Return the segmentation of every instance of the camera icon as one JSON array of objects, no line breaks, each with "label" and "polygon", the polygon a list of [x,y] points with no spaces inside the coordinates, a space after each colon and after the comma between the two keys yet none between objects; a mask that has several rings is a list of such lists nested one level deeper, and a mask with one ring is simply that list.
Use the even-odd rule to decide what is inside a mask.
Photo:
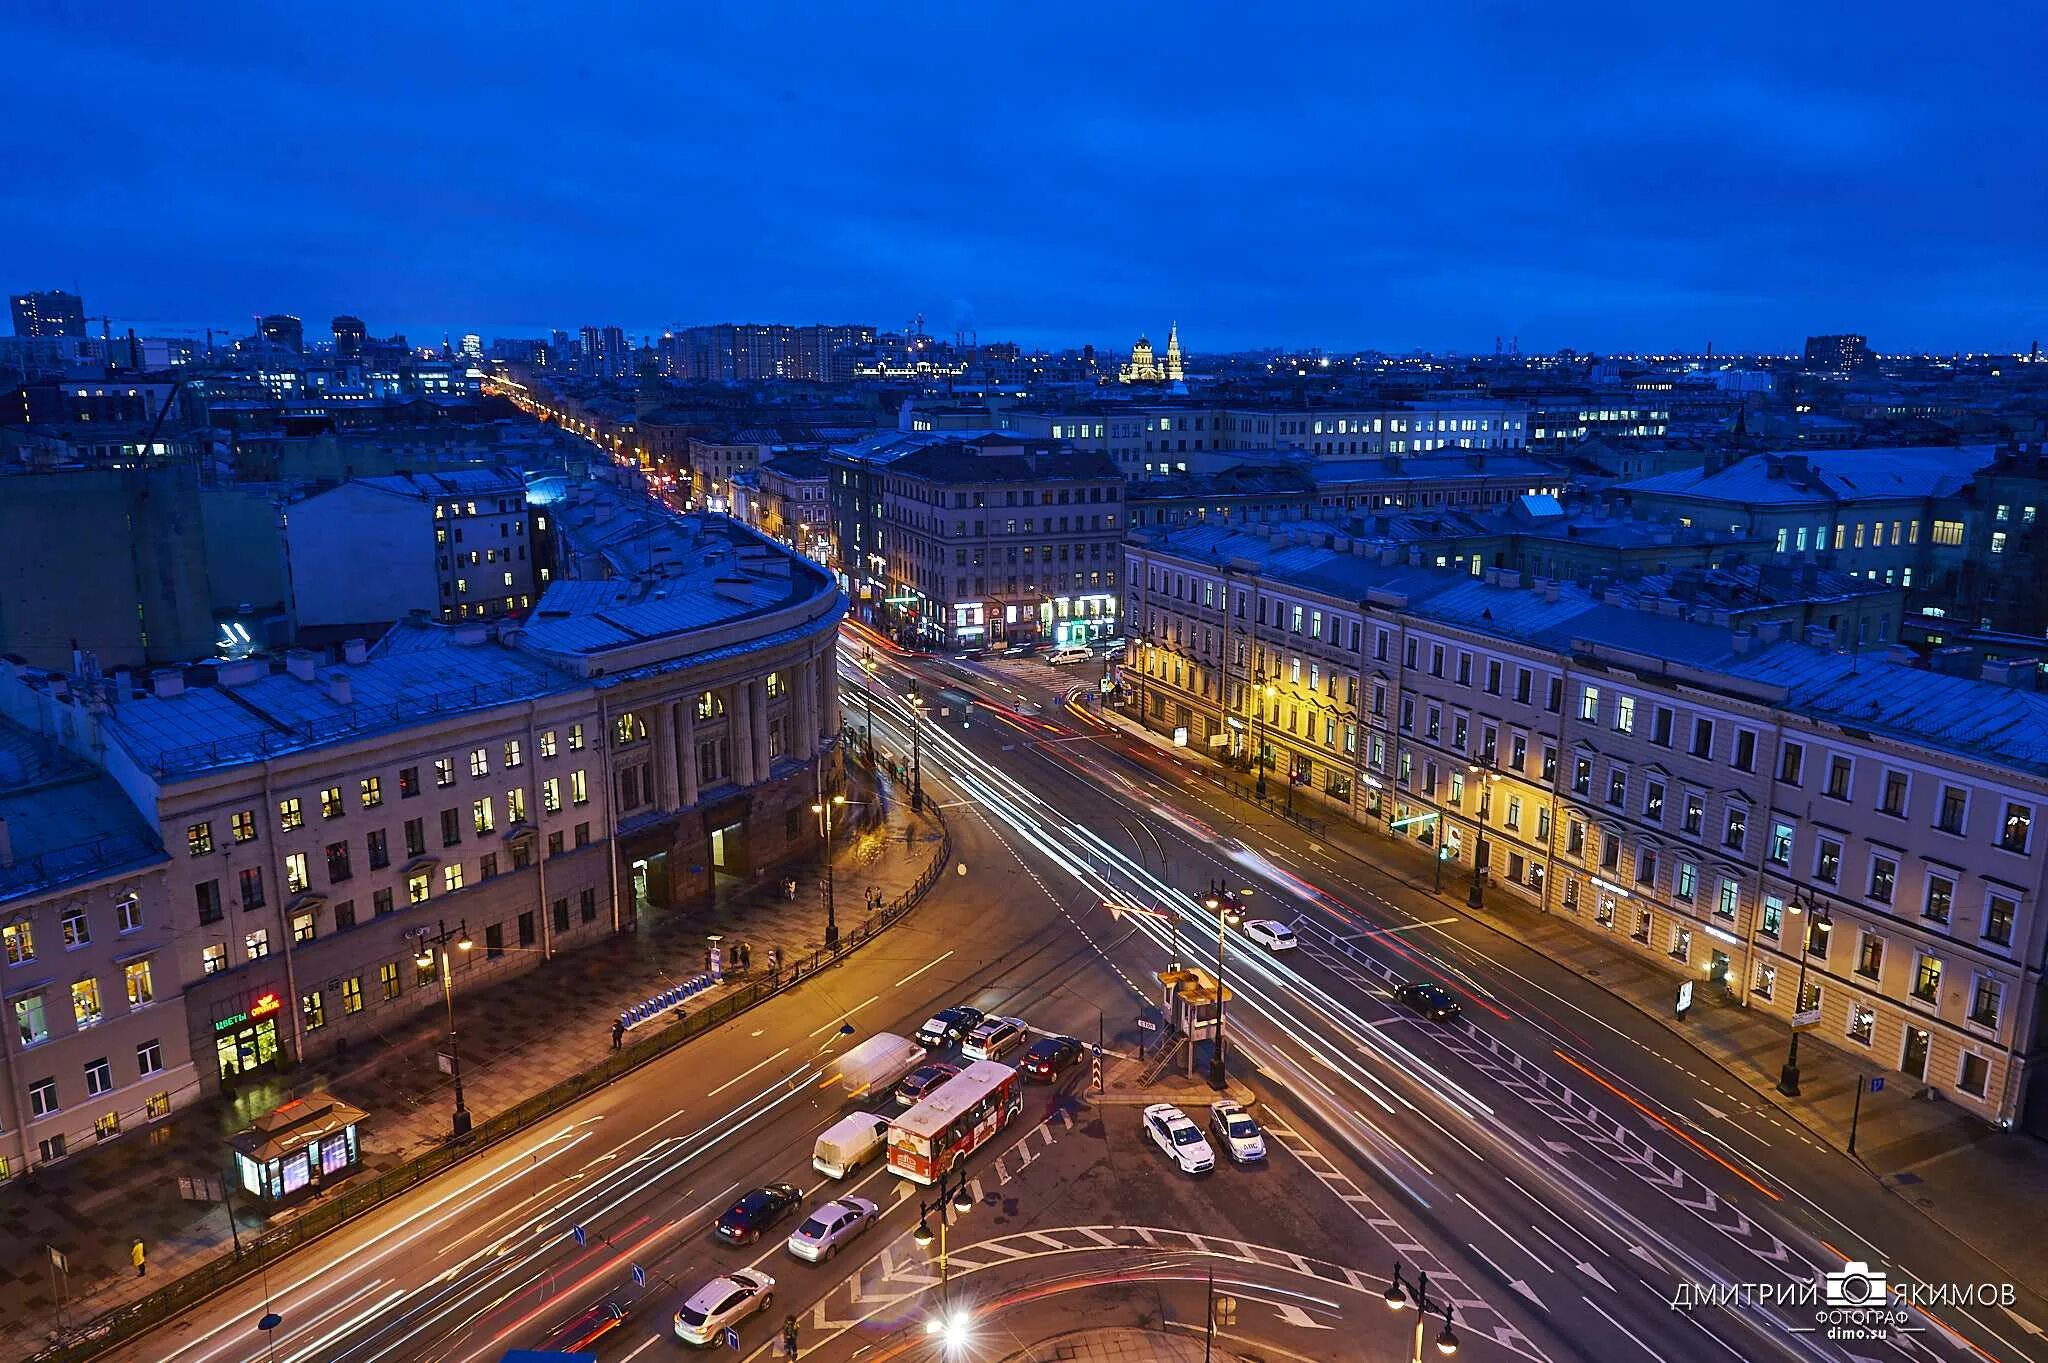
[{"label": "camera icon", "polygon": [[1824,1274],[1824,1301],[1827,1306],[1852,1308],[1880,1306],[1886,1301],[1888,1292],[1887,1275],[1882,1271],[1872,1271],[1867,1262],[1851,1260],[1839,1271]]}]

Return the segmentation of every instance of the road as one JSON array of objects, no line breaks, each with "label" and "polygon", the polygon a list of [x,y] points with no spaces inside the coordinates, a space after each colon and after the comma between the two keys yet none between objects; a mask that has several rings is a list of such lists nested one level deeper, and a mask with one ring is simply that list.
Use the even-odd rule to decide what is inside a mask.
[{"label": "road", "polygon": [[[1214,1298],[1232,1304],[1218,1337],[1271,1359],[1405,1359],[1414,1313],[1392,1316],[1381,1298],[1398,1264],[1406,1284],[1427,1272],[1435,1337],[1447,1304],[1462,1353],[1502,1359],[2044,1358],[2023,1322],[2048,1318],[2048,1306],[2022,1288],[2012,1316],[1976,1305],[1912,1314],[1908,1331],[1845,1347],[1785,1306],[1672,1310],[1679,1285],[1809,1282],[1852,1255],[1935,1283],[2000,1277],[1830,1152],[1735,1105],[1647,1019],[1373,866],[1332,852],[1228,798],[1143,742],[1089,727],[1060,709],[1064,675],[899,658],[879,652],[875,744],[903,755],[915,722],[926,794],[945,808],[964,875],[947,876],[918,911],[861,954],[341,1231],[113,1357],[179,1363],[495,1359],[605,1301],[625,1308],[625,1323],[595,1347],[607,1363],[676,1351],[669,1320],[685,1296],[716,1274],[754,1264],[778,1280],[772,1309],[741,1327],[741,1359],[767,1358],[772,1324],[797,1316],[807,1359],[938,1358],[927,1322],[962,1314],[971,1340],[947,1357],[996,1359],[1075,1324],[1145,1319],[1199,1332]],[[1107,1042],[1104,1092],[1073,1071],[1057,1104],[1036,1089],[1024,1115],[969,1165],[976,1203],[949,1231],[943,1281],[934,1251],[916,1246],[917,1190],[876,1168],[831,1186],[808,1168],[813,1139],[850,1105],[833,1080],[833,1054],[875,1030],[904,1032],[953,1001],[1021,1015],[1036,1029]],[[1248,1081],[1273,1149],[1267,1164],[1189,1180],[1170,1170],[1138,1132],[1142,1102],[1174,1095],[1200,1120],[1200,1090],[1146,1073],[1135,1018],[1169,959],[1213,960],[1215,923],[1189,894],[1214,878],[1254,890],[1254,911],[1297,923],[1302,947],[1274,956],[1231,934],[1227,965],[1235,1077]],[[799,1264],[780,1247],[789,1224],[744,1250],[713,1243],[708,1226],[740,1190],[775,1179],[799,1184],[808,1204],[851,1191],[883,1204],[881,1223],[832,1264]],[[1464,1020],[1432,1024],[1394,1007],[1388,985],[1420,973],[1444,978],[1466,998]],[[901,697],[914,675],[927,702],[920,720]],[[867,706],[849,692],[848,722],[863,729]]]}]

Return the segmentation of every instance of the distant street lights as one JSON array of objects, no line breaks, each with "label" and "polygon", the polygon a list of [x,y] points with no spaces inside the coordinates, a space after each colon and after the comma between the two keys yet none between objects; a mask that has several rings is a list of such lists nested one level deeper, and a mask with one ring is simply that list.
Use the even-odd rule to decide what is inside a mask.
[{"label": "distant street lights", "polygon": [[[1401,1264],[1397,1261],[1393,1279],[1383,1296],[1389,1309],[1398,1312],[1408,1308],[1412,1301],[1416,1314],[1410,1349],[1410,1363],[1422,1363],[1424,1338],[1427,1322],[1433,1306],[1428,1297],[1428,1280],[1426,1272],[1419,1272],[1412,1288],[1404,1281]],[[1459,1341],[1452,1324],[1454,1307],[1447,1299],[1442,1305],[1443,1325],[1434,1342],[1440,1355],[1450,1356],[1458,1351]]]},{"label": "distant street lights", "polygon": [[1805,1007],[1805,995],[1808,958],[1816,931],[1825,934],[1831,932],[1832,918],[1829,910],[1810,886],[1800,886],[1788,908],[1794,916],[1805,912],[1807,919],[1797,937],[1800,953],[1793,1012],[1793,1025],[1786,1059],[1782,1067],[1778,1090],[1787,1097],[1797,1097],[1800,1093],[1800,1071],[1798,1053],[1800,1035],[1798,1017]]},{"label": "distant street lights", "polygon": [[465,1138],[472,1129],[472,1119],[465,1103],[456,1026],[452,998],[452,978],[447,947],[452,941],[460,952],[469,952],[474,945],[467,932],[465,920],[452,933],[441,920],[434,933],[422,928],[411,934],[418,942],[416,961],[421,970],[434,968],[438,958],[439,974],[447,1013],[455,1107],[452,1116],[452,1136],[457,1139]]},{"label": "distant street lights", "polygon": [[1468,907],[1476,909],[1483,907],[1484,899],[1483,875],[1487,857],[1487,851],[1485,838],[1490,807],[1490,785],[1499,773],[1492,756],[1488,756],[1468,766],[1468,771],[1479,779],[1480,784],[1478,817],[1476,821],[1472,876],[1467,898]]}]

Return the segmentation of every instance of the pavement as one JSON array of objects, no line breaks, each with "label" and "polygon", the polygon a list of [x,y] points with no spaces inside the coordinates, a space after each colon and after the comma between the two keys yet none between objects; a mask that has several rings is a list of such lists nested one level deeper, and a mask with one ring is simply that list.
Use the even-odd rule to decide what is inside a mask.
[{"label": "pavement", "polygon": [[[59,1248],[69,1261],[66,1319],[75,1324],[153,1290],[230,1248],[228,1217],[219,1203],[184,1200],[179,1179],[222,1174],[226,1138],[291,1096],[320,1087],[370,1112],[361,1129],[364,1169],[349,1185],[414,1158],[446,1137],[452,1103],[451,1080],[438,1069],[439,1045],[445,1038],[438,1011],[430,1009],[371,1041],[183,1110],[172,1120],[0,1187],[0,1357],[39,1344],[58,1319],[47,1245]],[[465,1098],[478,1124],[602,1060],[609,1053],[611,1021],[625,1008],[702,969],[707,932],[750,943],[759,970],[772,944],[792,958],[822,945],[824,917],[816,864],[797,870],[765,869],[752,880],[721,882],[710,905],[641,914],[639,928],[461,994]],[[908,794],[884,775],[878,798],[865,771],[848,766],[858,816],[836,835],[835,894],[842,933],[859,925],[869,889],[891,899],[910,886],[931,854],[932,820],[910,812]],[[291,1208],[269,1218],[238,1200],[236,1228],[244,1243],[292,1217]],[[129,1262],[129,1244],[138,1235],[145,1241],[148,1272],[138,1279]],[[691,1001],[693,1012],[738,986],[731,979]],[[780,893],[786,873],[801,882],[795,901]],[[537,993],[550,1001],[545,1010],[532,1007]]]},{"label": "pavement", "polygon": [[1201,1341],[1157,1331],[1113,1327],[1067,1332],[1004,1357],[1001,1363],[1192,1363],[1205,1357]]},{"label": "pavement", "polygon": [[[1855,1122],[1855,1159],[1883,1186],[2005,1269],[2018,1282],[2048,1285],[2048,1242],[2011,1208],[2048,1202],[2048,1143],[2019,1131],[2002,1131],[1951,1105],[1915,1096],[1918,1087],[1898,1074],[1880,1093],[1865,1092],[1859,1115],[1855,1110],[1856,1087],[1884,1069],[1859,1065],[1850,1053],[1810,1037],[1800,1050],[1801,1096],[1788,1099],[1777,1088],[1791,1030],[1775,1016],[1743,1006],[1730,991],[1701,988],[1684,1020],[1673,1013],[1678,975],[1561,915],[1540,911],[1503,892],[1475,911],[1465,902],[1470,875],[1446,871],[1442,891],[1433,889],[1434,859],[1418,842],[1379,835],[1344,821],[1320,802],[1303,800],[1299,812],[1319,820],[1311,840],[1395,877],[1454,911],[1540,953],[1653,1020],[1708,1061],[1724,1082],[1715,1085],[1731,1107],[1777,1114],[1846,1154]],[[1242,777],[1190,752],[1107,706],[1099,714],[1109,724],[1198,769],[1242,805],[1246,829],[1281,823],[1276,800],[1261,806]]]}]

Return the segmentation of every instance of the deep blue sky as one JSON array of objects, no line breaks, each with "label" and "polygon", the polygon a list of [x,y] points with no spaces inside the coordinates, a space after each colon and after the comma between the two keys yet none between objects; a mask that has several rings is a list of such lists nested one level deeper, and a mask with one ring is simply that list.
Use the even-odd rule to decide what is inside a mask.
[{"label": "deep blue sky", "polygon": [[241,326],[258,310],[361,314],[375,332],[519,334],[616,321],[636,334],[680,321],[928,320],[1037,344],[1160,342],[1172,318],[1194,351],[1269,344],[1482,350],[1512,334],[1528,349],[1794,348],[1808,331],[1862,329],[1879,348],[2020,348],[2048,328],[2048,25],[2037,6],[1844,5],[1690,6],[1341,6],[1342,17],[1288,17],[1294,6],[621,6],[32,6],[16,0],[0,20],[10,58],[0,97],[0,288],[82,285],[89,307],[148,328]]}]

